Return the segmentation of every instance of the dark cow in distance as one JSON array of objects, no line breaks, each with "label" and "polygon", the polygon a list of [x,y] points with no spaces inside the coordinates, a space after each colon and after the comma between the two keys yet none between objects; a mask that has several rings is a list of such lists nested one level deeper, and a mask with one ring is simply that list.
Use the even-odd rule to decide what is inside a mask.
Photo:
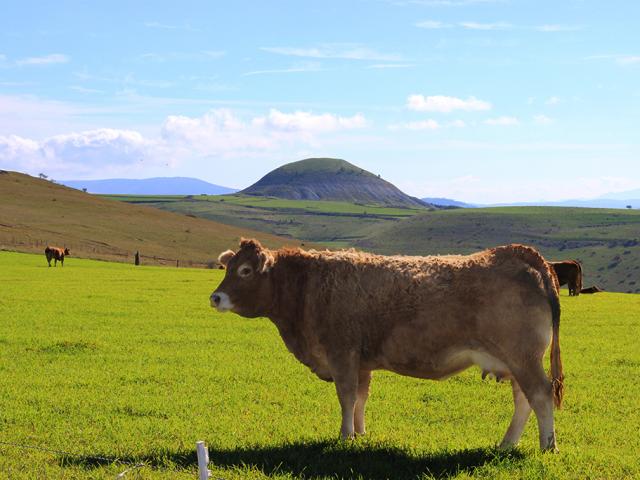
[{"label": "dark cow in distance", "polygon": [[[538,420],[540,447],[546,450],[556,450],[553,405],[561,406],[563,391],[563,376],[559,342],[560,305],[556,277],[543,257],[533,248],[520,245],[503,246],[468,255],[418,257],[377,255],[348,250],[335,252],[294,249],[268,250],[257,241],[242,239],[238,253],[229,250],[220,255],[219,262],[226,266],[225,278],[210,297],[211,305],[221,312],[231,311],[243,317],[267,317],[276,325],[287,348],[320,378],[335,383],[342,414],[341,436],[346,439],[365,432],[364,414],[372,371],[382,369],[418,378],[441,380],[477,364],[486,373],[511,382],[515,412],[500,446],[505,449],[519,442],[532,408]],[[543,356],[551,343],[551,378],[547,377],[543,365]]]},{"label": "dark cow in distance", "polygon": [[51,265],[51,260],[54,260],[54,266],[57,266],[57,262],[60,261],[62,268],[64,264],[64,257],[70,255],[69,249],[65,247],[65,248],[46,246],[45,253],[49,268]]},{"label": "dark cow in distance", "polygon": [[567,261],[550,262],[557,276],[559,285],[561,286],[566,284],[568,287],[570,296],[577,296],[581,293],[583,281],[582,269],[580,263],[574,260],[565,260]]},{"label": "dark cow in distance", "polygon": [[583,294],[593,294],[601,292],[604,292],[604,290],[598,286],[597,285],[593,285],[593,286],[586,288],[581,289],[580,293]]}]

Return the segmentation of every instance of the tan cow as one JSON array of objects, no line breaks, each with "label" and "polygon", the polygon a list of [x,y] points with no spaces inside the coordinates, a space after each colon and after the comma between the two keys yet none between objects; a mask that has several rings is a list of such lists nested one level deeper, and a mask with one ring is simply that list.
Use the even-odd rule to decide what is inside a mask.
[{"label": "tan cow", "polygon": [[64,264],[64,257],[70,255],[69,249],[65,247],[66,248],[47,246],[45,250],[45,254],[49,268],[51,265],[51,260],[54,260],[54,266],[57,266],[57,262],[60,261],[62,268]]},{"label": "tan cow", "polygon": [[550,262],[557,276],[559,286],[567,284],[570,296],[577,296],[581,293],[583,282],[582,268],[579,262],[575,260],[564,260],[566,261]]},{"label": "tan cow", "polygon": [[[515,412],[500,447],[510,447],[518,443],[532,408],[537,416],[541,449],[556,449],[553,412],[554,401],[559,408],[563,394],[563,377],[559,343],[560,308],[556,278],[546,261],[535,249],[520,245],[503,246],[466,256],[434,256],[428,257],[382,256],[352,251],[304,251],[296,249],[268,250],[254,240],[241,240],[239,252],[225,251],[218,260],[227,267],[224,279],[211,296],[211,305],[221,312],[232,311],[244,317],[268,317],[277,327],[288,349],[321,379],[335,382],[342,413],[341,437],[348,438],[365,432],[364,412],[372,371],[382,369],[418,378],[444,379],[477,364],[486,373],[511,381]],[[545,375],[542,359],[551,342],[551,380]]]}]

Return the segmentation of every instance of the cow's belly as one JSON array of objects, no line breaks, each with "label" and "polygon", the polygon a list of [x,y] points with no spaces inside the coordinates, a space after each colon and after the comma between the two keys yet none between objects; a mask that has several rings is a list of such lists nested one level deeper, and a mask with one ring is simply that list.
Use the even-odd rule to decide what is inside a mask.
[{"label": "cow's belly", "polygon": [[482,369],[483,376],[490,374],[499,379],[506,379],[511,377],[511,373],[508,367],[499,359],[485,351],[466,349],[452,349],[438,353],[422,359],[410,358],[391,358],[383,360],[379,367],[403,375],[426,379],[441,380],[452,376],[475,365]]},{"label": "cow's belly", "polygon": [[376,360],[375,368],[385,369],[401,374],[420,378],[435,379],[445,379],[475,365],[479,366],[483,372],[490,373],[497,377],[508,378],[510,374],[508,367],[499,359],[478,339],[471,338],[458,330],[455,334],[441,330],[433,331],[423,328],[417,329],[410,326],[395,328],[383,343]]}]

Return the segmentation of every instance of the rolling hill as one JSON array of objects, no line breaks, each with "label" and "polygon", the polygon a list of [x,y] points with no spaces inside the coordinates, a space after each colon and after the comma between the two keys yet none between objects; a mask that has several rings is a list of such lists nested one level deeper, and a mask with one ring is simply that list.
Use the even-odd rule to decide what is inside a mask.
[{"label": "rolling hill", "polygon": [[300,242],[252,230],[226,225],[200,218],[168,212],[153,208],[119,202],[95,196],[64,186],[18,173],[3,171],[0,175],[0,248],[25,252],[42,252],[47,244],[70,247],[72,256],[107,260],[132,261],[134,252],[139,250],[144,264],[174,264],[201,266],[212,263],[220,252],[235,245],[241,236],[258,238],[267,245],[277,247],[285,244],[293,246]]},{"label": "rolling hill", "polygon": [[230,225],[262,231],[281,236],[319,243],[336,248],[351,246],[355,240],[366,237],[382,225],[393,224],[401,219],[426,211],[424,207],[416,208],[382,206],[378,204],[368,204],[333,201],[307,200],[289,200],[270,197],[252,196],[235,194],[219,196],[147,196],[113,195],[108,198],[141,205],[146,205],[178,213],[192,215]]},{"label": "rolling hill", "polygon": [[393,185],[377,176],[344,160],[328,158],[310,158],[284,165],[270,172],[254,184],[239,193],[246,195],[272,197],[294,200],[323,200],[340,201],[417,208],[428,206],[419,199],[408,196]]},{"label": "rolling hill", "polygon": [[195,195],[204,194],[213,195],[233,193],[237,190],[203,181],[195,178],[183,177],[159,177],[143,179],[113,179],[91,180],[63,180],[58,183],[80,190],[86,188],[89,193],[104,194],[162,195]]},{"label": "rolling hill", "polygon": [[535,246],[548,260],[579,259],[582,263],[586,286],[596,284],[610,291],[627,292],[640,292],[640,210],[593,209],[552,207],[500,207],[502,208],[460,209],[428,212],[380,228],[369,236],[355,241],[353,246],[386,254],[398,253],[416,255],[454,253],[463,254],[498,245],[510,243],[521,243]]}]

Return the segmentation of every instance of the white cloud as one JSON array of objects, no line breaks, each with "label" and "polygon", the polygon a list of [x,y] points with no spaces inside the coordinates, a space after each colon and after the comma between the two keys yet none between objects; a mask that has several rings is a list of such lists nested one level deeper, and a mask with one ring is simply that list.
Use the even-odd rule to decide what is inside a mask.
[{"label": "white cloud", "polygon": [[30,172],[45,171],[54,175],[71,172],[78,174],[84,174],[102,170],[108,170],[116,166],[125,166],[151,158],[152,143],[142,137],[138,132],[126,130],[99,129],[82,132],[54,136],[38,141],[13,135],[0,137],[0,165],[5,168]]},{"label": "white cloud", "polygon": [[431,119],[426,120],[418,121],[390,125],[388,128],[393,131],[402,130],[410,130],[414,131],[425,130],[436,130],[441,127],[439,123],[435,120]]},{"label": "white cloud", "polygon": [[484,125],[495,126],[516,126],[520,124],[519,120],[515,117],[503,116],[494,118],[490,118],[483,121]]},{"label": "white cloud", "polygon": [[456,110],[473,111],[480,111],[489,110],[493,107],[490,103],[476,98],[472,96],[465,100],[460,98],[440,95],[432,96],[427,96],[416,94],[408,96],[407,102],[407,106],[410,110],[419,111],[441,112],[446,113]]},{"label": "white cloud", "polygon": [[447,24],[440,21],[429,20],[425,20],[419,22],[415,24],[416,27],[426,29],[438,29],[449,28],[453,26],[451,24]]},{"label": "white cloud", "polygon": [[460,26],[466,29],[487,31],[490,30],[503,30],[512,29],[513,25],[504,22],[490,23],[484,23],[469,21],[459,23]]},{"label": "white cloud", "polygon": [[562,102],[560,98],[556,96],[553,96],[549,98],[545,101],[546,106],[547,105],[556,105]]},{"label": "white cloud", "polygon": [[335,44],[322,44],[316,47],[301,48],[299,47],[261,47],[261,50],[271,53],[289,56],[330,59],[366,60],[379,61],[403,61],[402,55],[394,54],[381,53],[360,44],[342,43]]},{"label": "white cloud", "polygon": [[543,114],[537,114],[539,115],[534,115],[533,120],[535,124],[540,125],[548,125],[554,123],[553,119]]},{"label": "white cloud", "polygon": [[35,173],[42,171],[57,178],[123,174],[164,166],[176,167],[181,163],[213,158],[224,159],[244,157],[257,158],[266,154],[285,150],[294,152],[303,147],[322,145],[323,135],[364,128],[368,123],[361,114],[346,117],[327,113],[317,114],[301,111],[286,113],[272,108],[265,116],[255,116],[244,119],[227,109],[216,109],[198,117],[172,115],[166,118],[157,137],[145,137],[139,131],[108,129],[104,128],[51,136],[40,141],[15,135],[0,136],[0,168]]},{"label": "white cloud", "polygon": [[34,57],[30,57],[22,59],[16,61],[16,65],[20,66],[41,65],[45,65],[67,63],[70,61],[70,57],[66,55],[62,54],[51,54],[46,56]]},{"label": "white cloud", "polygon": [[361,114],[357,114],[351,117],[341,117],[327,113],[316,115],[309,112],[297,111],[291,114],[284,113],[272,108],[267,117],[258,117],[253,120],[253,124],[276,130],[288,131],[325,132],[329,132],[344,129],[362,128],[366,126],[367,122]]}]

